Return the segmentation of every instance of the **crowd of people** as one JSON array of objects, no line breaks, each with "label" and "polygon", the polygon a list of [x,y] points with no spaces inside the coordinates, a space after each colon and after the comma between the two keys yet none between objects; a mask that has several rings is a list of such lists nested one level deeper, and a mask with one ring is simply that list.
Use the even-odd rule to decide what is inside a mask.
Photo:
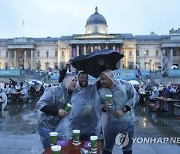
[{"label": "crowd of people", "polygon": [[[163,85],[162,83],[154,85],[152,86],[149,82],[148,84],[144,84],[144,86],[140,86],[140,85],[135,86],[135,88],[138,93],[140,97],[140,101],[139,102],[143,104],[145,103],[145,104],[149,105],[150,109],[155,111],[160,110],[162,110],[159,102],[156,98],[159,97],[172,98],[170,99],[180,100],[180,85],[174,85],[170,83],[166,84],[168,85]],[[166,103],[165,102],[163,110],[168,111],[168,108]]]},{"label": "crowd of people", "polygon": [[166,84],[168,85],[163,85],[161,82],[160,84],[156,84],[158,85],[151,86],[151,84],[146,84],[143,86],[137,85],[139,86],[135,86],[135,88],[139,95],[143,94],[147,94],[148,98],[148,99],[152,100],[156,98],[154,97],[160,97],[162,96],[168,98],[176,99],[180,99],[180,85],[173,85],[170,83]]},{"label": "crowd of people", "polygon": [[52,86],[51,84],[47,85],[47,84],[38,85],[30,84],[26,81],[20,81],[18,82],[12,79],[9,79],[9,82],[0,81],[0,103],[2,111],[7,109],[6,107],[8,103],[23,102],[28,102],[30,98],[39,98],[44,92],[44,91]]}]

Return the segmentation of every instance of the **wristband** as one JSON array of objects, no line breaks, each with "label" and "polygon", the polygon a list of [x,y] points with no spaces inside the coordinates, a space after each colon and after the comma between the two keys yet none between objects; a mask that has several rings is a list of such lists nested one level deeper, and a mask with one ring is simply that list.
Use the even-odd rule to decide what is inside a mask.
[{"label": "wristband", "polygon": [[123,113],[127,112],[126,108],[125,107],[121,109]]}]

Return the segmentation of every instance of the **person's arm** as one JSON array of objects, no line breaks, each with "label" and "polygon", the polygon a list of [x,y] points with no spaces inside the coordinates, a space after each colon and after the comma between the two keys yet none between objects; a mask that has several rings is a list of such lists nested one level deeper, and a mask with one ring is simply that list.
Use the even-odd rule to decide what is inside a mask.
[{"label": "person's arm", "polygon": [[59,76],[59,80],[58,80],[60,84],[62,82],[66,74],[67,70],[63,69],[61,71],[60,69]]},{"label": "person's arm", "polygon": [[127,85],[126,83],[126,91],[128,92],[126,92],[128,99],[124,107],[120,109],[115,112],[115,116],[118,118],[119,117],[123,114],[133,109],[139,101],[139,97],[136,91],[132,85],[128,83]]},{"label": "person's arm", "polygon": [[59,80],[58,80],[60,84],[62,82],[66,74],[68,69],[69,69],[71,64],[71,60],[69,60],[65,65],[63,69],[59,71]]},{"label": "person's arm", "polygon": [[67,115],[68,114],[65,110],[64,112],[64,109],[60,109],[55,106],[51,103],[53,103],[53,97],[52,97],[55,92],[54,89],[50,88],[47,90],[46,90],[37,103],[36,106],[39,110],[47,114],[49,114],[53,116],[58,116],[63,117]]},{"label": "person's arm", "polygon": [[43,113],[49,114],[54,116],[58,116],[59,109],[57,108],[52,107],[52,106],[47,105],[43,107],[40,111],[45,112]]}]

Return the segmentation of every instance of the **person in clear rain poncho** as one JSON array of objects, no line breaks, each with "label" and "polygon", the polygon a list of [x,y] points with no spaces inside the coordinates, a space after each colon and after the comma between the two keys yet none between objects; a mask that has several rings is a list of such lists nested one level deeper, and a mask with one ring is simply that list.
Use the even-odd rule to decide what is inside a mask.
[{"label": "person in clear rain poncho", "polygon": [[[105,70],[107,71],[102,72],[100,76],[101,88],[99,89],[100,99],[102,104],[104,104],[102,108],[103,114],[102,113],[103,119],[103,131],[104,139],[103,154],[112,154],[112,150],[115,143],[115,140],[118,146],[122,148],[123,152],[123,154],[131,154],[132,152],[132,139],[134,132],[134,127],[135,117],[134,108],[137,103],[138,103],[139,99],[138,95],[134,88],[128,81],[120,80],[115,80],[113,76],[113,71],[109,70]],[[111,108],[108,104],[107,106],[106,98],[105,100],[106,95],[112,95],[113,101]],[[121,138],[124,137],[123,139]]]},{"label": "person in clear rain poncho", "polygon": [[95,84],[88,84],[88,74],[82,71],[78,74],[78,79],[79,83],[77,87],[73,93],[71,100],[72,107],[69,115],[61,120],[56,130],[58,132],[59,138],[63,140],[66,139],[68,140],[72,138],[72,130],[75,129],[79,129],[80,131],[80,139],[86,140],[90,140],[90,136],[94,135],[99,136],[101,127],[100,122],[101,105],[98,101],[98,94],[97,89]]},{"label": "person in clear rain poncho", "polygon": [[44,92],[42,96],[37,103],[36,106],[40,112],[40,114],[38,118],[37,129],[37,131],[39,135],[44,148],[45,149],[50,146],[50,139],[49,141],[50,136],[49,133],[55,131],[56,128],[58,124],[62,118],[63,117],[67,116],[68,114],[64,109],[67,103],[69,103],[70,99],[71,99],[71,95],[76,86],[76,82],[77,82],[76,76],[72,74],[67,74],[69,75],[66,75],[63,81],[59,86],[55,86],[48,89]]}]

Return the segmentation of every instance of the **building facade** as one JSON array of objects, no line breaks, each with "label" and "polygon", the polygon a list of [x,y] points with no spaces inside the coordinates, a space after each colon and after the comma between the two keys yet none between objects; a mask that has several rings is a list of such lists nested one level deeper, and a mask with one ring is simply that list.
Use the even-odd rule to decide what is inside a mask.
[{"label": "building facade", "polygon": [[90,16],[87,20],[85,27],[85,34],[75,34],[71,36],[63,36],[55,38],[48,37],[46,38],[28,38],[24,37],[20,38],[0,39],[0,69],[14,69],[12,68],[21,69],[42,70],[46,70],[50,67],[51,68],[62,68],[66,62],[70,59],[83,54],[87,54],[96,50],[105,49],[112,49],[124,54],[124,58],[119,62],[119,68],[123,69],[133,69],[138,68],[146,70],[156,70],[161,68],[168,69],[175,65],[180,67],[180,27],[176,30],[173,29],[169,31],[169,35],[157,35],[153,33],[146,35],[119,34],[108,34],[108,25],[106,19],[102,15],[98,13],[97,6],[95,9],[95,13]]}]

